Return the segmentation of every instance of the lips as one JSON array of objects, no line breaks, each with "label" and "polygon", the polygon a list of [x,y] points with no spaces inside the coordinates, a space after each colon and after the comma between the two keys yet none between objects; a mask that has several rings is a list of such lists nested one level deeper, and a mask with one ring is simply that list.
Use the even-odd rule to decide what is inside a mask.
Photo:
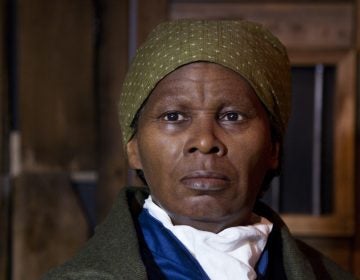
[{"label": "lips", "polygon": [[184,186],[192,190],[199,191],[220,191],[226,189],[228,186],[230,181],[229,177],[224,174],[220,172],[214,171],[200,170],[191,172],[183,177],[179,180],[184,184]]}]

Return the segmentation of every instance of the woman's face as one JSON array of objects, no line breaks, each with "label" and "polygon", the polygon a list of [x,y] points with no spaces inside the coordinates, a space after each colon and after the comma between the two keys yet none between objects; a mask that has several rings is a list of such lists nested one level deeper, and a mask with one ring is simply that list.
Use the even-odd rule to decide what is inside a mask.
[{"label": "woman's face", "polygon": [[199,62],[185,65],[171,73],[159,82],[148,99],[140,115],[137,132],[127,146],[130,166],[135,169],[142,169],[154,201],[167,212],[174,224],[190,225],[201,230],[216,232],[231,226],[249,224],[253,207],[260,190],[265,175],[268,171],[277,167],[279,144],[272,142],[268,116],[263,106],[248,82],[238,74],[222,66],[211,63]]}]

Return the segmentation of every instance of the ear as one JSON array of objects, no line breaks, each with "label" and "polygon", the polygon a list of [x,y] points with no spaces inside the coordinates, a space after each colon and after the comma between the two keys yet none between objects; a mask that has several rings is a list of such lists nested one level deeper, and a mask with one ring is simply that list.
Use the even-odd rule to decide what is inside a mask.
[{"label": "ear", "polygon": [[280,144],[277,140],[276,142],[272,142],[272,145],[270,153],[269,161],[269,165],[270,169],[275,170],[278,168],[280,159]]},{"label": "ear", "polygon": [[138,144],[138,142],[136,136],[135,136],[127,143],[126,147],[128,159],[129,164],[130,168],[135,169],[142,169],[142,165],[139,153]]}]

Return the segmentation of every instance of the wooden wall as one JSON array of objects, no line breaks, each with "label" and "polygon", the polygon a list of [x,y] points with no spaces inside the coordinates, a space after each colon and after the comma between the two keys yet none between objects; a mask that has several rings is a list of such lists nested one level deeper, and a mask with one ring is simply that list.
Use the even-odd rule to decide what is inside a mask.
[{"label": "wooden wall", "polygon": [[12,271],[12,279],[39,279],[44,272],[53,267],[62,263],[75,253],[85,242],[88,236],[88,231],[87,224],[81,209],[71,187],[69,177],[66,173],[56,172],[52,173],[48,172],[43,174],[33,173],[23,173],[14,180],[13,189],[14,194],[12,222],[12,257],[11,261]]},{"label": "wooden wall", "polygon": [[60,264],[79,249],[88,238],[88,227],[84,216],[70,183],[70,173],[95,169],[95,101],[93,91],[94,38],[93,29],[93,7],[86,1],[57,0],[53,1],[37,0],[35,1],[19,1],[15,11],[17,15],[17,88],[18,100],[16,116],[19,120],[17,133],[20,141],[14,148],[18,153],[18,158],[12,153],[10,160],[18,162],[12,183],[12,247],[11,269],[12,279],[37,279],[52,266]]},{"label": "wooden wall", "polygon": [[169,18],[169,5],[170,1],[166,0],[150,0],[152,1],[144,0],[137,0],[137,7],[137,13],[136,11],[137,19],[136,18],[137,26],[136,34],[137,40],[137,47],[145,40],[147,36],[154,27],[161,22]]},{"label": "wooden wall", "polygon": [[355,208],[356,217],[355,224],[355,230],[356,234],[352,245],[353,247],[353,262],[354,274],[360,279],[360,171],[359,173],[360,167],[360,70],[359,72],[360,66],[360,0],[356,0],[355,7],[356,18],[355,27],[355,37],[354,39],[356,48],[357,56],[358,73],[357,78],[357,112],[356,135],[356,147],[355,156],[356,160],[355,165],[356,174],[355,189],[355,197],[356,201]]},{"label": "wooden wall", "polygon": [[9,223],[9,217],[8,213],[9,205],[9,199],[7,189],[7,176],[8,166],[7,162],[8,148],[7,142],[8,128],[8,122],[7,115],[8,117],[7,83],[6,52],[5,40],[6,32],[6,22],[5,11],[6,5],[5,0],[0,0],[0,280],[5,279],[8,273],[9,256],[8,253]]},{"label": "wooden wall", "polygon": [[54,0],[56,1],[37,0],[35,1],[19,1],[18,8],[18,75],[19,115],[21,135],[21,159],[23,172],[35,172],[67,170],[73,171],[94,169],[95,165],[94,155],[95,151],[95,119],[94,115],[95,105],[93,90],[94,39],[93,28],[93,9],[88,1]]},{"label": "wooden wall", "polygon": [[[6,149],[7,145],[5,140],[8,128],[7,119],[8,112],[7,103],[7,76],[6,61],[5,50],[6,52],[5,40],[6,32],[5,34],[6,22],[6,17],[2,16],[0,20],[0,118],[0,174],[2,175],[6,170],[6,166],[5,159]],[[5,0],[0,0],[0,15],[5,15]]]},{"label": "wooden wall", "polygon": [[[10,196],[3,200],[4,186],[0,184],[0,204],[1,210],[11,203],[11,212],[0,211],[1,215],[11,220],[11,227],[7,231],[4,227],[6,220],[1,217],[0,245],[7,245],[0,248],[0,279],[39,279],[44,272],[70,258],[85,242],[89,236],[89,224],[82,205],[73,187],[73,178],[89,174],[98,179],[97,203],[98,221],[102,220],[111,206],[117,192],[127,179],[127,171],[117,119],[117,100],[128,63],[128,1],[83,1],[57,0],[53,1],[37,0],[29,2],[18,0],[15,10],[17,20],[15,33],[17,53],[16,74],[17,85],[13,89],[18,95],[17,112],[12,112],[19,120],[18,127],[11,132],[12,136],[1,134],[1,147],[15,135],[18,140],[7,164],[16,163],[10,173],[6,174],[10,181]],[[4,101],[9,94],[5,87],[6,75],[0,75],[5,80],[1,85],[1,130],[8,107]],[[6,15],[10,10],[5,4],[5,0],[1,0],[0,15]],[[3,234],[11,232],[10,240]],[[6,73],[6,69],[1,68],[1,74]],[[1,160],[5,154],[2,149]],[[1,41],[5,34],[1,33]]]},{"label": "wooden wall", "polygon": [[119,95],[128,65],[128,23],[129,19],[128,15],[129,5],[128,1],[123,0],[119,1],[105,0],[107,1],[97,1],[102,4],[97,7],[100,25],[98,30],[100,34],[96,54],[98,58],[98,63],[95,78],[96,79],[95,94],[97,98],[97,133],[96,135],[98,143],[97,148],[97,159],[98,163],[96,167],[99,175],[97,199],[98,205],[98,218],[100,222],[107,214],[119,190],[125,183],[127,179],[127,167],[121,137],[121,133],[118,121],[117,107]]},{"label": "wooden wall", "polygon": [[[72,187],[73,174],[92,173],[98,178],[97,201],[98,222],[102,220],[109,210],[119,189],[129,178],[117,117],[117,100],[128,65],[130,39],[138,46],[155,25],[171,16],[170,4],[183,1],[151,0],[90,1],[52,0],[17,1],[17,75],[19,131],[20,140],[17,173],[9,177],[8,138],[7,71],[5,60],[6,0],[0,0],[0,153],[0,279],[38,279],[45,271],[69,258],[82,246],[89,236],[88,223]],[[360,216],[357,214],[356,235],[352,238],[320,238],[307,237],[307,242],[313,244],[347,268],[352,269],[360,276]],[[360,192],[358,187],[357,194],[357,208],[360,204]],[[9,179],[10,197],[4,183]],[[283,1],[277,3],[312,2],[308,1]],[[136,1],[138,5],[130,12],[132,5]],[[339,2],[318,0],[317,3]],[[11,231],[11,240],[5,235]],[[12,226],[7,230],[9,218]],[[265,1],[255,1],[263,4],[270,1]],[[131,22],[137,25],[128,26]],[[358,23],[357,34],[360,29]],[[350,0],[346,3],[355,3]]]}]

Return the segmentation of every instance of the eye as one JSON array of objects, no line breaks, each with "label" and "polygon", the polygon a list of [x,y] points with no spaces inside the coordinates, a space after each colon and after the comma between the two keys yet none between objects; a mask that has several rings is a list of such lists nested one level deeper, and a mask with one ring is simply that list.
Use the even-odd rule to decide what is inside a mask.
[{"label": "eye", "polygon": [[244,116],[240,113],[239,112],[235,112],[231,111],[232,112],[226,112],[220,115],[219,119],[223,121],[233,122],[240,121],[244,120]]},{"label": "eye", "polygon": [[184,115],[184,114],[174,111],[176,112],[167,112],[162,115],[162,119],[169,122],[177,122],[182,121],[186,119]]}]

